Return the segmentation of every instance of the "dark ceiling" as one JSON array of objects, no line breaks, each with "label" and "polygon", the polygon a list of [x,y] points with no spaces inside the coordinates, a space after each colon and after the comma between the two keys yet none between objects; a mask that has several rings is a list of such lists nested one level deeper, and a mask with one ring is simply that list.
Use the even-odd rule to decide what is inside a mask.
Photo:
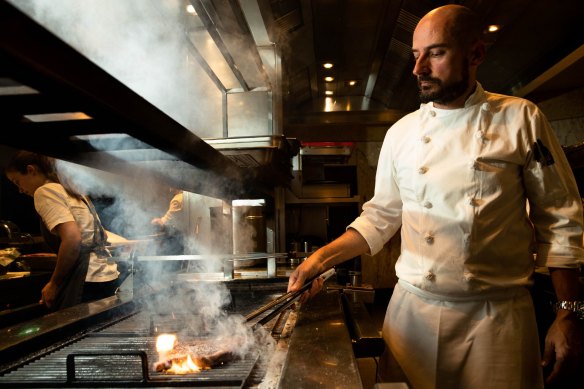
[{"label": "dark ceiling", "polygon": [[[457,3],[470,7],[481,15],[485,25],[496,24],[501,26],[500,31],[488,35],[487,61],[479,69],[478,79],[488,91],[527,97],[536,102],[584,86],[582,48],[584,41],[584,0],[482,0],[454,1],[410,0],[269,0],[274,26],[282,52],[284,132],[310,141],[333,136],[338,140],[355,138],[357,130],[363,130],[363,126],[385,128],[404,114],[416,109],[419,105],[415,80],[412,74],[411,36],[421,16],[433,8],[450,3]],[[325,94],[326,90],[333,91],[328,110],[325,114]],[[334,67],[328,70],[321,67],[324,62],[334,62]],[[325,75],[335,77],[333,82],[324,82]],[[354,87],[347,84],[350,80],[358,81]]]}]

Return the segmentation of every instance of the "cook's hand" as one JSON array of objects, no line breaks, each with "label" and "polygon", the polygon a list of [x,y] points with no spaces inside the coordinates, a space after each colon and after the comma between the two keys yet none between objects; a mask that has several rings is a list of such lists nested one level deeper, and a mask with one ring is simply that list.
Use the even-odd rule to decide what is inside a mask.
[{"label": "cook's hand", "polygon": [[43,287],[41,294],[42,295],[41,300],[38,302],[45,305],[49,308],[53,308],[57,294],[58,289],[57,285],[50,281]]},{"label": "cook's hand", "polygon": [[[288,287],[288,292],[293,292],[299,290],[305,283],[309,279],[321,273],[322,271],[320,263],[314,253],[295,269],[293,273],[290,275]],[[310,289],[302,294],[299,300],[301,302],[305,302],[317,294],[322,288],[325,280],[319,277],[313,281]]]},{"label": "cook's hand", "polygon": [[550,374],[546,378],[546,384],[557,383],[565,379],[572,373],[576,372],[581,362],[583,354],[583,339],[582,322],[578,320],[574,314],[568,311],[560,310],[548,331],[545,341],[545,345],[542,363],[543,368],[550,366],[551,370]]}]

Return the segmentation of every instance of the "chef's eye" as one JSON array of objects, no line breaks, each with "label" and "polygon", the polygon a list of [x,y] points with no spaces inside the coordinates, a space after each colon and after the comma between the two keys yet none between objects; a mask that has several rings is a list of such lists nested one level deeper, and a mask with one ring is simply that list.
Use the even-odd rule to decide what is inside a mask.
[{"label": "chef's eye", "polygon": [[438,57],[443,55],[444,53],[443,49],[438,51],[432,51],[429,53],[431,57]]}]

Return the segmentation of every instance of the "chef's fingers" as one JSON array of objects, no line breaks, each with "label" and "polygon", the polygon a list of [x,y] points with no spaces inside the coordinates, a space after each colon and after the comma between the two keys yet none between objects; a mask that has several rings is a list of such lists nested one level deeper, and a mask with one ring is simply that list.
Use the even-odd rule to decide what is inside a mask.
[{"label": "chef's fingers", "polygon": [[305,279],[305,278],[298,268],[292,272],[292,273],[289,278],[288,288],[287,291],[289,292],[293,292],[298,290],[303,286]]},{"label": "chef's fingers", "polygon": [[545,377],[546,383],[546,384],[550,384],[554,382],[556,380],[562,369],[562,364],[563,364],[561,360],[557,360],[552,364],[550,364],[550,368],[551,372]]},{"label": "chef's fingers", "polygon": [[310,297],[313,297],[322,290],[324,283],[324,279],[320,277],[319,277],[313,281],[312,284],[310,291]]}]

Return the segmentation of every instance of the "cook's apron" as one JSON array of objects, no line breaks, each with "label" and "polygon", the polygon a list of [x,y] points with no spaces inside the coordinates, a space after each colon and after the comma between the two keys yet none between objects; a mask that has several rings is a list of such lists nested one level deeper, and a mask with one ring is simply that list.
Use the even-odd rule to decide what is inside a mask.
[{"label": "cook's apron", "polygon": [[[94,219],[94,231],[92,245],[82,245],[79,256],[70,272],[64,279],[64,281],[57,291],[57,295],[52,310],[58,310],[78,304],[82,301],[84,285],[88,269],[91,251],[99,255],[110,256],[105,247],[106,237],[104,229],[98,221],[97,214],[93,206],[90,201],[82,197],[83,202],[85,203],[92,214]],[[56,253],[58,253],[61,242],[60,238],[50,232],[43,221],[41,220],[40,227],[41,233],[48,246]]]},{"label": "cook's apron", "polygon": [[[530,388],[543,388],[543,378],[535,313],[529,292],[524,288],[518,288],[487,296],[457,301],[448,301],[420,290],[400,280],[395,288],[387,310],[383,326],[383,338],[399,365],[414,389],[435,388]],[[389,368],[392,361],[385,359],[381,368]]]}]

